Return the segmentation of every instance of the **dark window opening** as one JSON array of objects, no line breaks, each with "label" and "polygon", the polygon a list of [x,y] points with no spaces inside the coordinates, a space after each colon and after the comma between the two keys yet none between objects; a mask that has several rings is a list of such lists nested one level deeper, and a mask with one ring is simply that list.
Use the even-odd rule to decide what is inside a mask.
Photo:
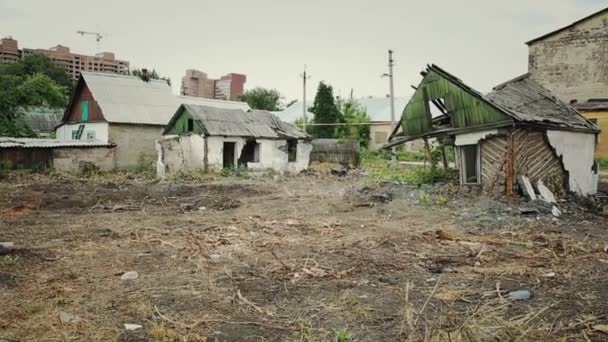
[{"label": "dark window opening", "polygon": [[598,124],[598,119],[596,118],[590,118],[589,121],[596,125]]},{"label": "dark window opening", "polygon": [[297,144],[298,144],[297,140],[288,140],[287,143],[288,158],[288,162],[293,162],[297,161]]},{"label": "dark window opening", "polygon": [[478,170],[479,160],[478,145],[464,145],[466,146],[461,146],[460,150],[462,154],[461,158],[462,166],[463,183],[470,184],[475,184],[479,183],[479,175]]},{"label": "dark window opening", "polygon": [[235,143],[233,142],[224,142],[223,145],[223,167],[225,168],[229,168],[234,167],[235,157]]},{"label": "dark window opening", "polygon": [[254,140],[249,140],[242,149],[240,157],[238,161],[238,165],[241,166],[241,165],[246,166],[250,162],[255,163],[259,162],[259,144]]},{"label": "dark window opening", "polygon": [[187,121],[187,132],[193,132],[194,130],[194,120],[191,118],[190,117]]}]

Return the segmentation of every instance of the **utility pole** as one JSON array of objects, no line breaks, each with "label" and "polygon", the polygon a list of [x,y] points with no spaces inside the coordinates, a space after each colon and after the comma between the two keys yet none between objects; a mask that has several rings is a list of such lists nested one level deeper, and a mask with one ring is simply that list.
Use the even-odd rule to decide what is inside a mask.
[{"label": "utility pole", "polygon": [[303,128],[304,132],[306,132],[307,120],[307,98],[306,100],[307,90],[306,86],[307,82],[307,79],[310,79],[310,77],[307,73],[307,65],[304,65],[304,69],[303,74],[299,75],[302,77],[303,81],[303,105],[302,110],[304,122],[303,124]]},{"label": "utility pole", "polygon": [[[393,67],[394,65],[393,52],[390,48],[388,51],[388,56],[389,64],[388,62],[389,69],[389,73],[382,75],[389,77],[390,87],[390,102],[391,120],[390,131],[393,132],[395,127],[395,116],[394,93],[394,86]],[[391,160],[392,158],[393,162],[396,158],[396,147],[391,148],[392,154]]]}]

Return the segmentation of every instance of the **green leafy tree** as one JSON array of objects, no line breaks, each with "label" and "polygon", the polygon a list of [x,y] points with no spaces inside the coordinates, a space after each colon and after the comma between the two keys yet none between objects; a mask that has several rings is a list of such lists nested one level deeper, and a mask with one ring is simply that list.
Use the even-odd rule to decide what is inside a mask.
[{"label": "green leafy tree", "polygon": [[[159,75],[155,69],[150,70],[152,71],[148,71],[148,75],[149,79],[163,80],[167,82],[167,84],[171,86],[171,79],[168,77],[164,77]],[[130,69],[129,74],[132,76],[136,76],[142,78],[144,75],[143,69],[134,68],[136,69]]]},{"label": "green leafy tree", "polygon": [[63,87],[68,94],[72,89],[74,84],[72,78],[67,73],[64,67],[53,62],[48,56],[41,54],[33,54],[22,59],[17,62],[13,63],[0,64],[0,74],[11,75],[24,78],[38,74],[42,74],[48,77],[59,85]]},{"label": "green leafy tree", "polygon": [[0,73],[0,136],[27,137],[33,137],[35,134],[26,122],[24,115],[20,109],[29,106],[42,106],[58,108],[63,107],[67,104],[67,100],[66,89],[58,84],[45,74],[39,73],[23,77],[9,74],[4,74]]},{"label": "green leafy tree", "polygon": [[337,135],[336,123],[343,123],[344,121],[343,117],[335,103],[332,86],[328,85],[323,82],[320,82],[318,87],[313,106],[310,110],[314,115],[313,123],[317,124],[312,131],[314,136],[318,138],[335,138]]},{"label": "green leafy tree", "polygon": [[342,116],[343,122],[346,124],[338,127],[338,137],[345,139],[357,139],[362,147],[367,147],[370,140],[370,125],[369,127],[370,118],[362,107],[356,101],[345,101],[338,98],[337,105]]},{"label": "green leafy tree", "polygon": [[311,119],[307,117],[306,119],[303,117],[299,117],[295,120],[294,125],[303,130],[306,123],[306,133],[313,135],[313,126],[308,125],[313,122],[312,121]]},{"label": "green leafy tree", "polygon": [[274,89],[268,89],[260,87],[255,88],[247,91],[243,94],[238,97],[239,101],[245,102],[253,109],[265,110],[270,111],[278,111],[284,108],[281,103],[282,97],[278,90]]}]

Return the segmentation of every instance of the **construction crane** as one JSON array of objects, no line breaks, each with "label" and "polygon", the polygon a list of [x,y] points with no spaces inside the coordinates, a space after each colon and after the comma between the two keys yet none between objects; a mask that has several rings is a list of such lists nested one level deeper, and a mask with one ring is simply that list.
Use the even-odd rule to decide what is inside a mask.
[{"label": "construction crane", "polygon": [[83,36],[88,35],[94,35],[97,42],[100,42],[103,37],[100,33],[96,32],[89,32],[80,30],[76,33],[79,34]]}]

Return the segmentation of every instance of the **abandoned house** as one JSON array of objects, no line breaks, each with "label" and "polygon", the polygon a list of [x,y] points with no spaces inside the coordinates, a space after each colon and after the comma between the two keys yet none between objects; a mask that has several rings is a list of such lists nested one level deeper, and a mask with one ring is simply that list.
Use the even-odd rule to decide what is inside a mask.
[{"label": "abandoned house", "polygon": [[237,109],[222,109],[199,105],[183,104],[177,111],[165,129],[163,137],[159,141],[157,147],[158,152],[157,173],[160,177],[173,173],[199,170],[214,171],[240,166],[253,170],[272,170],[293,173],[300,172],[308,167],[312,147],[309,136],[297,128],[280,120],[270,112],[258,110],[245,111]]},{"label": "abandoned house", "polygon": [[250,109],[246,103],[179,96],[175,96],[166,81],[123,75],[103,73],[82,72],[60,124],[56,129],[57,140],[94,140],[115,145],[115,150],[113,154],[112,169],[124,170],[133,169],[154,165],[156,158],[155,142],[159,139],[164,128],[177,108],[183,103],[203,104],[214,107]]},{"label": "abandoned house", "polygon": [[597,124],[601,130],[598,146],[596,152],[597,157],[608,158],[608,67],[608,53],[608,7],[576,21],[575,22],[527,42],[529,50],[529,69],[532,79],[551,92],[561,100],[572,105],[588,119]]},{"label": "abandoned house", "polygon": [[[517,176],[527,176],[534,184],[540,180],[555,191],[570,191],[583,195],[595,194],[597,190],[597,165],[594,160],[594,150],[597,143],[598,127],[586,119],[572,107],[552,96],[550,92],[531,80],[528,74],[519,77],[497,86],[490,94],[484,95],[468,86],[454,76],[432,64],[422,73],[423,78],[411,100],[405,108],[400,123],[402,132],[391,135],[389,146],[395,146],[411,140],[435,137],[445,144],[455,145],[456,164],[459,171],[461,184],[477,186],[488,192],[512,194],[517,189]],[[438,109],[442,114],[433,118],[431,114],[431,107]]]}]

